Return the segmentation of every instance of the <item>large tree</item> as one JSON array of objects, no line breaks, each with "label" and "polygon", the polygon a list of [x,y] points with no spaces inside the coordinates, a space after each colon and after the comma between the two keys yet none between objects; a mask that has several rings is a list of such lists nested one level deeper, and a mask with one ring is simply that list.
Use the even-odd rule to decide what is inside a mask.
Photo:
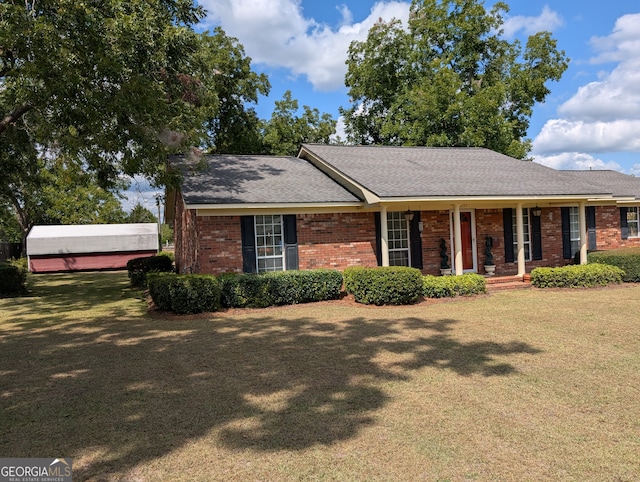
[{"label": "large tree", "polygon": [[207,135],[203,147],[209,152],[232,154],[243,154],[261,152],[262,142],[260,130],[260,121],[253,106],[258,103],[259,95],[268,95],[271,87],[267,75],[254,73],[251,68],[251,59],[245,55],[244,48],[236,38],[226,36],[221,28],[215,28],[213,36],[205,33],[202,38],[202,46],[199,56],[201,63],[199,69],[212,78],[210,84],[214,85],[218,103],[216,109],[210,109],[206,118]]},{"label": "large tree", "polygon": [[297,155],[301,144],[307,142],[330,143],[330,136],[335,133],[336,123],[328,113],[320,114],[319,110],[305,105],[301,116],[298,116],[299,104],[297,100],[292,98],[291,91],[286,91],[281,101],[275,101],[275,108],[270,119],[264,122],[263,132],[264,136],[264,153],[274,155],[286,155],[293,156]]},{"label": "large tree", "polygon": [[521,159],[526,158],[531,146],[526,136],[534,104],[544,101],[549,92],[547,81],[559,80],[569,63],[549,32],[539,32],[529,37],[524,48],[519,41],[508,41],[502,36],[503,14],[509,11],[505,3],[496,3],[489,12],[480,0],[413,0],[407,29],[399,21],[379,22],[372,27],[365,42],[352,42],[349,50],[346,80],[353,105],[342,109],[350,142],[369,144],[486,147]]},{"label": "large tree", "polygon": [[192,28],[205,13],[190,0],[8,0],[0,3],[0,135],[4,145],[15,137],[15,130],[23,131],[31,145],[73,154],[105,184],[117,179],[119,173],[157,175],[168,148],[177,149],[199,144],[203,121],[199,107],[216,105],[215,90],[196,77],[204,63],[198,56],[204,41]]}]

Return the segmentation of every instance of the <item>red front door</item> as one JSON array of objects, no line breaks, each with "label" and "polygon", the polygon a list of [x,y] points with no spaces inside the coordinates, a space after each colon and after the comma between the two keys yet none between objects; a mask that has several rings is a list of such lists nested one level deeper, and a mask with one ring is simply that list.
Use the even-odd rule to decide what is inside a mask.
[{"label": "red front door", "polygon": [[471,270],[474,268],[473,257],[472,228],[471,213],[467,212],[460,212],[460,218],[462,245],[463,267],[464,270]]}]

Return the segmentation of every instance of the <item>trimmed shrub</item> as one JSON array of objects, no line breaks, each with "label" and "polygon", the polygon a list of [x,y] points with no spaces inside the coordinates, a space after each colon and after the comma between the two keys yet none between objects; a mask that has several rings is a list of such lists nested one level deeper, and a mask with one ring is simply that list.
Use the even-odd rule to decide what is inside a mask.
[{"label": "trimmed shrub", "polygon": [[434,276],[428,275],[423,277],[423,295],[428,298],[440,298],[462,296],[470,296],[486,292],[486,282],[484,277],[480,275],[472,273],[468,273],[460,276]]},{"label": "trimmed shrub", "polygon": [[588,259],[589,263],[595,263],[616,266],[622,269],[624,273],[622,280],[625,282],[640,282],[640,249],[636,248],[625,248],[621,249],[608,251],[596,251],[588,254]]},{"label": "trimmed shrub", "polygon": [[192,274],[185,275],[169,274],[151,274],[148,279],[149,285],[149,292],[156,306],[162,310],[170,310],[178,314],[187,314],[216,311],[220,309],[221,290],[219,281],[215,276]]},{"label": "trimmed shrub", "polygon": [[615,266],[594,263],[585,265],[573,265],[556,268],[535,268],[531,273],[531,282],[533,286],[540,288],[568,287],[573,288],[604,286],[613,283],[621,283],[624,274],[623,270]]},{"label": "trimmed shrub", "polygon": [[27,291],[27,277],[28,271],[26,258],[22,258],[18,260],[8,260],[10,261],[0,263],[0,296],[12,296],[25,294]]},{"label": "trimmed shrub", "polygon": [[132,286],[144,289],[147,285],[147,273],[169,272],[173,272],[173,261],[171,255],[161,254],[154,256],[135,258],[128,261],[127,264],[128,275]]},{"label": "trimmed shrub", "polygon": [[274,305],[286,305],[304,303],[334,299],[339,298],[343,280],[341,273],[335,270],[321,269],[316,270],[302,271],[290,271],[274,272],[262,275],[268,279],[269,289]]},{"label": "trimmed shrub", "polygon": [[149,293],[157,308],[163,311],[171,311],[171,285],[178,275],[171,273],[150,273],[147,277],[147,281]]},{"label": "trimmed shrub", "polygon": [[222,294],[221,298],[222,306],[229,307],[247,307],[260,308],[275,305],[286,305],[328,300],[338,298],[342,284],[342,276],[340,272],[332,270],[317,269],[319,270],[274,272],[262,274],[224,274],[219,277]]},{"label": "trimmed shrub", "polygon": [[422,296],[423,289],[421,272],[417,268],[402,267],[379,267],[375,268],[351,267],[344,270],[345,289],[348,293],[353,294],[356,301],[365,304],[386,305],[386,304],[397,305],[413,304]]},{"label": "trimmed shrub", "polygon": [[211,275],[188,274],[179,276],[170,284],[171,310],[178,314],[184,314],[219,311],[220,307],[220,299],[221,295],[220,286],[218,279]]},{"label": "trimmed shrub", "polygon": [[265,308],[274,304],[270,288],[270,280],[263,275],[255,274],[226,274],[220,276],[221,289],[222,293],[221,300],[223,306],[241,308],[245,307],[256,308]]}]

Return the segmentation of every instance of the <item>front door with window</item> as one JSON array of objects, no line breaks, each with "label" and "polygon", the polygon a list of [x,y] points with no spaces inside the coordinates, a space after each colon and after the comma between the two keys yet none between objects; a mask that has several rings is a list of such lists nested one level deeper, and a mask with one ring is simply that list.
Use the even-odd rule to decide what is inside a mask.
[{"label": "front door with window", "polygon": [[[476,272],[477,268],[476,264],[477,260],[476,252],[475,231],[475,220],[473,211],[460,211],[460,221],[462,248],[463,268],[464,272]],[[451,224],[450,228],[451,236],[451,242],[452,260],[455,260],[454,230],[453,217],[453,211],[451,214]]]}]

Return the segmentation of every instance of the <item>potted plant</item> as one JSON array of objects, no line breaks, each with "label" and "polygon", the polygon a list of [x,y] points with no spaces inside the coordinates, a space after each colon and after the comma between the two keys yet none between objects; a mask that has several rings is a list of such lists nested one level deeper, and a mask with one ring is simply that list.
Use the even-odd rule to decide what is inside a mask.
[{"label": "potted plant", "polygon": [[495,266],[493,258],[492,250],[493,246],[493,240],[491,236],[487,236],[485,239],[485,257],[484,268],[487,275],[492,276],[495,274]]},{"label": "potted plant", "polygon": [[440,252],[441,262],[440,269],[441,275],[451,275],[452,270],[449,265],[449,261],[448,252],[445,239],[441,238],[440,241]]}]

